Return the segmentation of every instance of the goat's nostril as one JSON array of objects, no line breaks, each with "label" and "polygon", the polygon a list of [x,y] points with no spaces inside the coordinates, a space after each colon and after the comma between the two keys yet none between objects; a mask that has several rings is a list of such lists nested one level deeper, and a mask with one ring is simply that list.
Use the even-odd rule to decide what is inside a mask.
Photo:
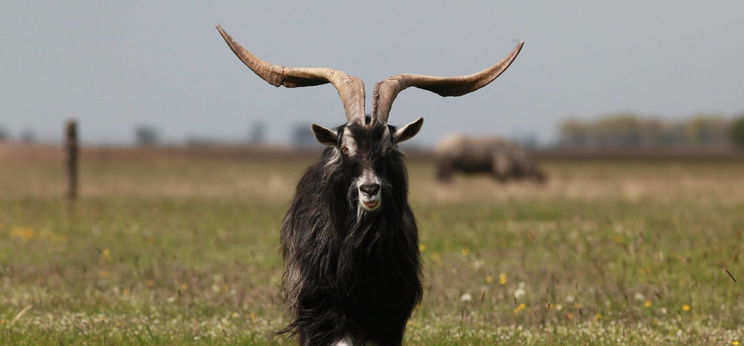
[{"label": "goat's nostril", "polygon": [[380,188],[380,184],[373,183],[375,184],[364,184],[359,187],[360,190],[367,195],[372,196],[376,195],[379,192]]}]

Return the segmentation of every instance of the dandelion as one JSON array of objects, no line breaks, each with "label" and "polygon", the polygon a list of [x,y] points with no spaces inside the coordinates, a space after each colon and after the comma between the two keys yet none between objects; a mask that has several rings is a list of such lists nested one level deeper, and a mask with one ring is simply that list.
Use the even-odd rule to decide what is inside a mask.
[{"label": "dandelion", "polygon": [[466,256],[470,253],[470,249],[468,248],[463,248],[462,247],[461,252],[464,256]]},{"label": "dandelion", "polygon": [[687,312],[691,310],[691,306],[687,304],[686,304],[682,306],[682,310],[686,312]]},{"label": "dandelion", "polygon": [[513,311],[514,313],[518,313],[525,309],[526,308],[526,304],[524,303],[520,303]]},{"label": "dandelion", "polygon": [[420,243],[418,247],[419,247],[419,251],[422,252],[426,251],[427,247],[426,244],[422,243]]},{"label": "dandelion", "polygon": [[491,284],[489,283],[493,283],[494,279],[491,275],[486,275],[484,279],[485,282]]},{"label": "dandelion", "polygon": [[602,318],[602,314],[600,313],[596,313],[594,316],[594,320],[597,321],[598,321]]},{"label": "dandelion", "polygon": [[508,282],[507,274],[505,273],[501,273],[499,276],[499,284],[504,285],[506,285]]},{"label": "dandelion", "polygon": [[646,300],[645,302],[644,300],[643,306],[647,308],[652,306],[653,304],[650,300]]},{"label": "dandelion", "polygon": [[737,340],[733,340],[731,344],[735,346],[739,346],[740,344],[741,343]]}]

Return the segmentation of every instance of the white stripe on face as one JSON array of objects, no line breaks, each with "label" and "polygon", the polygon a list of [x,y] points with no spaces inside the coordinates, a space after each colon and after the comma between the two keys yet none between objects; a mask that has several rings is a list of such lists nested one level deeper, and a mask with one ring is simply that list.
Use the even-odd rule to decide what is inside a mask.
[{"label": "white stripe on face", "polygon": [[348,126],[344,128],[342,139],[342,148],[345,147],[349,150],[347,155],[352,156],[356,155],[357,151],[357,144]]}]

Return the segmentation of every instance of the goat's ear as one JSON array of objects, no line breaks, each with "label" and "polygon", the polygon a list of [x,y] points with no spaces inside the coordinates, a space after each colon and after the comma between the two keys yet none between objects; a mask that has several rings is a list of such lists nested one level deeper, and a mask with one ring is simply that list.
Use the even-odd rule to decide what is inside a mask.
[{"label": "goat's ear", "polygon": [[321,126],[316,124],[312,124],[312,130],[317,141],[322,144],[329,146],[336,146],[338,142],[338,136],[336,132],[330,129]]},{"label": "goat's ear", "polygon": [[394,138],[394,142],[397,144],[405,141],[415,136],[419,132],[422,127],[424,119],[421,116],[419,119],[399,128],[395,131]]}]

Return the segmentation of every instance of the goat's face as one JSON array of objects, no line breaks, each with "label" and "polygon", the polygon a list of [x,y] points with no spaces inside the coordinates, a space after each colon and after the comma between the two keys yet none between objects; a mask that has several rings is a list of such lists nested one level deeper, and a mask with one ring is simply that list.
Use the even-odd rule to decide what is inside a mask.
[{"label": "goat's face", "polygon": [[382,123],[373,124],[366,126],[355,122],[344,125],[334,130],[313,124],[312,128],[316,138],[320,143],[332,147],[333,155],[329,160],[328,165],[334,165],[333,170],[343,173],[348,176],[348,198],[351,205],[356,207],[359,212],[374,212],[380,210],[383,206],[383,195],[386,189],[392,189],[390,175],[398,172],[391,172],[392,156],[397,149],[397,144],[411,138],[416,135],[423,125],[423,117],[415,121],[399,128]]}]

